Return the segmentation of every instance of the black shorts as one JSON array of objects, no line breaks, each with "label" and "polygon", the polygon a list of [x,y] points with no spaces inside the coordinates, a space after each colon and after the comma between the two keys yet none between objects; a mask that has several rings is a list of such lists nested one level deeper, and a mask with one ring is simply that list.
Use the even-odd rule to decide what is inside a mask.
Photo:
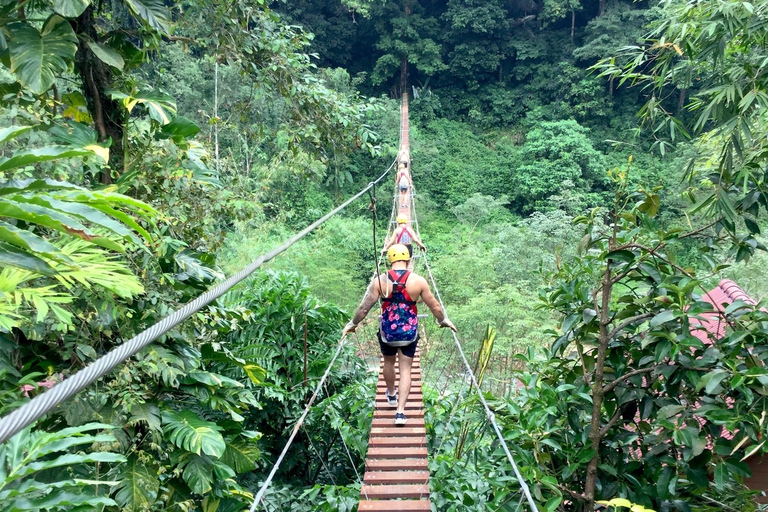
[{"label": "black shorts", "polygon": [[387,356],[392,356],[396,355],[399,348],[402,352],[402,355],[410,358],[414,358],[417,347],[417,345],[420,336],[417,333],[416,339],[409,344],[401,347],[393,347],[389,345],[384,343],[381,338],[381,332],[378,330],[377,335],[382,355]]},{"label": "black shorts", "polygon": [[412,258],[413,254],[413,248],[412,244],[402,244],[408,249],[409,257],[410,258]]}]

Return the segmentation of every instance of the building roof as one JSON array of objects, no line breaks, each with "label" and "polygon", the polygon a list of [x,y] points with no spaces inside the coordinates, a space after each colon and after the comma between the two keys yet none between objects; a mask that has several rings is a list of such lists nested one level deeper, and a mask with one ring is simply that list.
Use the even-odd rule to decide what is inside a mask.
[{"label": "building roof", "polygon": [[714,341],[724,337],[726,324],[724,314],[727,307],[735,301],[740,300],[747,304],[756,305],[756,301],[743,291],[734,281],[725,279],[719,282],[717,286],[701,296],[702,301],[712,304],[715,311],[698,314],[698,318],[691,318],[691,334],[698,338],[707,345],[711,345]]}]

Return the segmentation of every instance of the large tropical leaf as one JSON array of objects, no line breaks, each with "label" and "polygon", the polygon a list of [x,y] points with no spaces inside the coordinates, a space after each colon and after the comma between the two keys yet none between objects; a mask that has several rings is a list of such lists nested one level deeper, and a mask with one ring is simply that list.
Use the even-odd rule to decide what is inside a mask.
[{"label": "large tropical leaf", "polygon": [[62,16],[72,18],[79,16],[81,15],[91,2],[88,0],[54,0],[53,5],[54,11]]},{"label": "large tropical leaf", "polygon": [[133,15],[139,18],[150,27],[164,33],[169,33],[170,14],[162,0],[126,0],[126,3]]},{"label": "large tropical leaf", "polygon": [[255,467],[255,462],[259,459],[260,453],[259,449],[254,444],[250,444],[247,440],[237,439],[228,444],[221,461],[231,467],[238,473],[243,473],[253,471]]},{"label": "large tropical leaf", "polygon": [[15,125],[13,126],[7,127],[0,129],[0,143],[3,143],[27,131],[31,130],[35,126],[19,126]]},{"label": "large tropical leaf", "polygon": [[120,482],[116,488],[115,498],[117,502],[122,508],[122,510],[129,512],[149,510],[156,501],[160,484],[157,473],[152,467],[140,461],[135,457],[131,457],[125,465],[120,474]]},{"label": "large tropical leaf", "polygon": [[213,461],[208,457],[191,454],[189,459],[186,463],[183,474],[183,478],[192,491],[198,494],[205,494],[211,490],[214,476],[213,473]]},{"label": "large tropical leaf", "polygon": [[6,266],[15,267],[33,272],[38,274],[51,276],[56,274],[56,270],[51,265],[41,258],[20,249],[7,243],[0,241],[0,266]]},{"label": "large tropical leaf", "polygon": [[178,412],[167,411],[163,413],[163,428],[170,441],[178,447],[199,455],[203,453],[218,458],[222,456],[226,448],[226,444],[220,432],[222,429],[215,423],[204,420],[189,410]]},{"label": "large tropical leaf", "polygon": [[0,240],[29,251],[68,265],[74,265],[73,261],[59,250],[59,248],[28,230],[22,229],[0,220]]},{"label": "large tropical leaf", "polygon": [[122,71],[125,63],[122,57],[119,53],[109,46],[89,41],[88,45],[92,52],[103,62]]},{"label": "large tropical leaf", "polygon": [[140,104],[145,106],[148,110],[151,119],[163,126],[169,124],[176,111],[176,104],[174,98],[166,94],[156,91],[138,91],[128,94],[121,91],[110,91],[111,97],[116,100],[121,101],[128,112],[131,112],[136,105]]},{"label": "large tropical leaf", "polygon": [[92,156],[95,152],[92,149],[68,147],[64,146],[52,146],[19,151],[10,157],[4,157],[0,158],[0,171],[5,171],[34,164],[64,158]]},{"label": "large tropical leaf", "polygon": [[11,70],[16,76],[21,84],[35,94],[43,94],[52,86],[56,75],[65,72],[74,58],[77,48],[77,38],[68,21],[58,15],[54,15],[44,24],[42,32],[38,31],[34,26],[24,22],[14,22],[7,26],[9,36],[8,42],[11,66]]}]

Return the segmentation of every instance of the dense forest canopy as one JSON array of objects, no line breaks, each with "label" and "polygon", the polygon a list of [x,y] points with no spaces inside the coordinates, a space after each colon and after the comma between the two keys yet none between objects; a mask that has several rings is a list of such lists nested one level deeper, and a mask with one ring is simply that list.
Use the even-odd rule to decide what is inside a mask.
[{"label": "dense forest canopy", "polygon": [[[446,309],[483,381],[483,388],[540,511],[593,511],[596,506],[686,512],[760,510],[744,480],[766,448],[767,316],[761,306],[737,300],[723,312],[720,339],[691,334],[703,315],[715,314],[706,292],[724,278],[733,279],[756,300],[766,296],[765,222],[767,1],[391,0],[186,0],[4,0],[0,13],[0,414],[15,410],[251,262],[361,189],[391,164],[398,150],[400,94],[410,95],[411,150],[419,225]],[[374,208],[361,199],[238,286],[0,447],[0,510],[242,511],[249,508],[328,363],[344,322],[361,297],[388,229],[391,180],[376,188]],[[264,499],[265,510],[355,510],[359,497],[376,385],[367,363],[378,356],[372,321],[348,342]],[[439,511],[520,510],[520,488],[467,384],[466,372],[443,332],[424,321],[422,346],[432,505]]]}]

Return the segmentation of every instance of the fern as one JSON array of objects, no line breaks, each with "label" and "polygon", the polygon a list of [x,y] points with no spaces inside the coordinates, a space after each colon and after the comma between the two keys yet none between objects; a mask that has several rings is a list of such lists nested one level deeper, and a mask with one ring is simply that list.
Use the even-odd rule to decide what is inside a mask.
[{"label": "fern", "polygon": [[95,286],[102,288],[120,297],[129,298],[144,292],[142,285],[125,264],[117,260],[105,250],[78,239],[72,239],[65,241],[57,241],[57,248],[74,263],[74,267],[62,264],[52,263],[52,267],[56,272],[52,277],[36,272],[8,266],[0,271],[0,327],[7,329],[18,327],[34,312],[36,322],[40,322],[50,317],[67,327],[73,324],[73,314],[65,307],[75,299],[73,293],[78,286],[90,289]]},{"label": "fern", "polygon": [[[32,427],[26,428],[0,447],[0,512],[12,511],[69,510],[76,506],[86,506],[92,508],[115,505],[114,499],[97,495],[99,486],[113,486],[117,482],[64,478],[71,468],[79,466],[87,467],[94,463],[116,463],[126,461],[122,455],[108,452],[73,453],[68,451],[74,447],[114,442],[115,438],[110,434],[97,433],[91,435],[92,431],[114,429],[111,425],[91,423],[84,425],[65,429],[52,433],[32,431]],[[45,471],[45,480],[36,479],[37,474]]]}]

